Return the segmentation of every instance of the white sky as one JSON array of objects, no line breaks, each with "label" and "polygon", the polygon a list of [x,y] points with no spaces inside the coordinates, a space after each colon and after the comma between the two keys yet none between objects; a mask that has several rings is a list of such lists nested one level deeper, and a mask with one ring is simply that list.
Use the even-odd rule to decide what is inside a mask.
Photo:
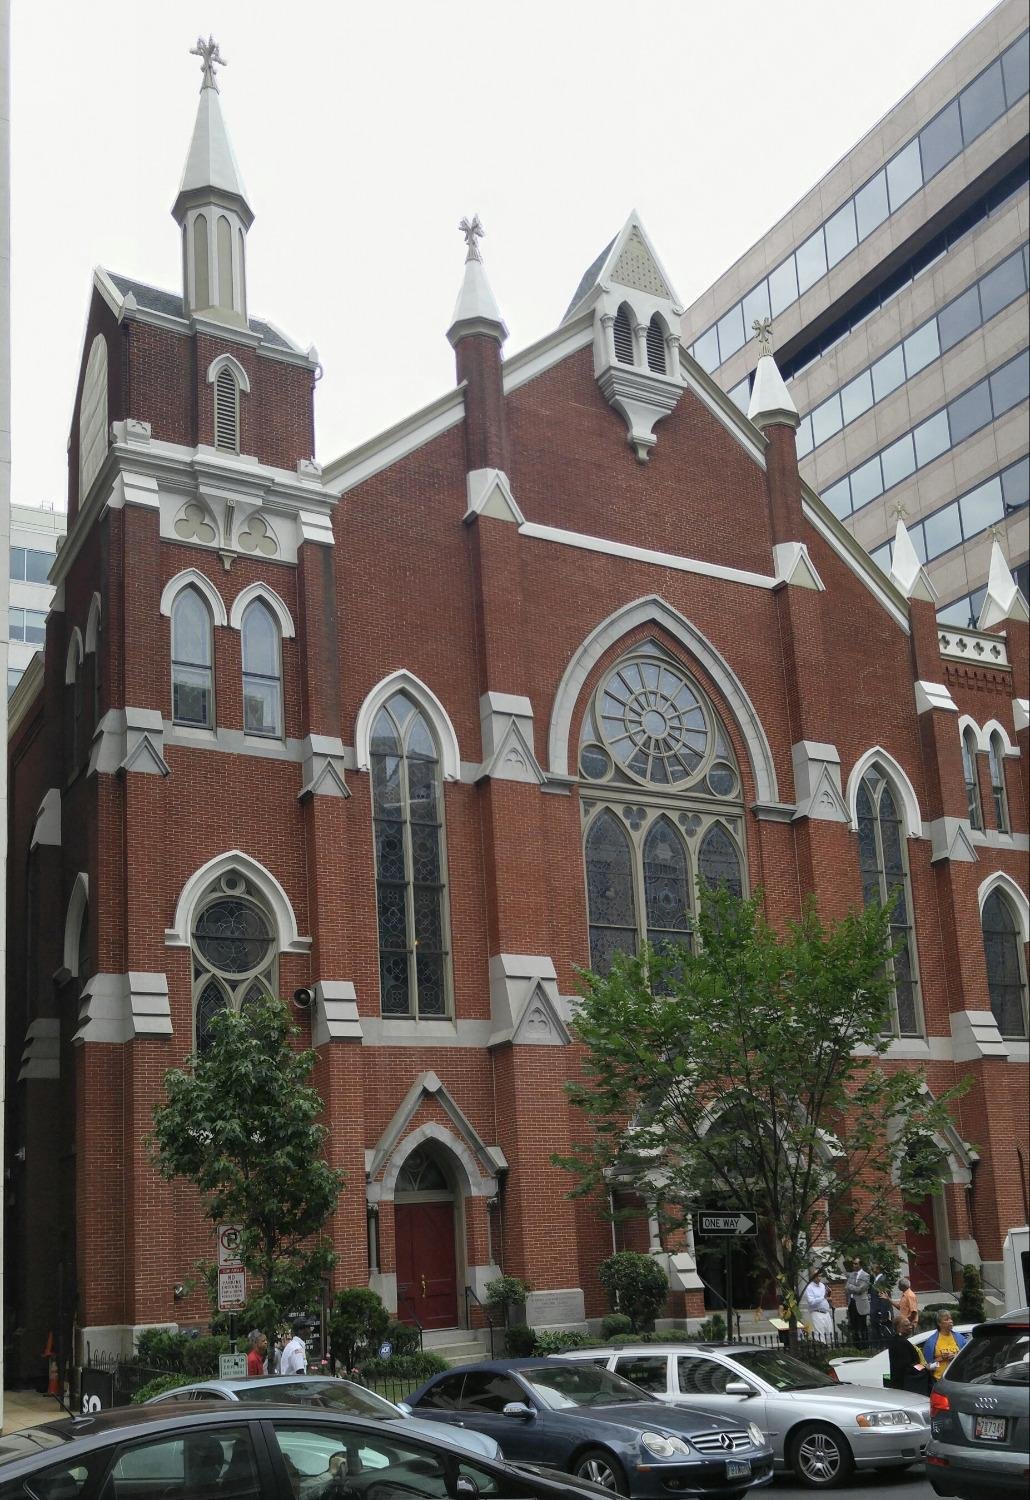
[{"label": "white sky", "polygon": [[223,108],[256,219],[248,238],[248,305],[305,344],[316,343],[326,372],[316,395],[317,455],[324,463],[453,386],[453,355],[445,337],[463,268],[458,219],[478,211],[487,231],[483,257],[516,351],[556,326],[582,273],[635,205],[687,305],[756,240],[991,7],[982,0],[722,0],[547,0],[291,0],[15,0],[12,40],[13,501],[65,505],[66,442],[93,264],[171,289],[181,288],[179,231],[170,215],[191,134],[200,80],[199,60],[187,55],[199,32],[214,34],[230,64],[221,74]]}]

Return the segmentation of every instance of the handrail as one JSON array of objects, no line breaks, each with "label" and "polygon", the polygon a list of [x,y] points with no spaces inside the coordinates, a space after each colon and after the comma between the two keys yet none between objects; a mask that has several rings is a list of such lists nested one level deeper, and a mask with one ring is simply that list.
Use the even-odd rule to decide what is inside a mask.
[{"label": "handrail", "polygon": [[[424,1348],[423,1338],[424,1328],[416,1314],[412,1312],[411,1317],[411,1321],[418,1330],[420,1353]],[[415,1304],[413,1294],[400,1294],[398,1297],[398,1304],[403,1303],[410,1304],[413,1309]]]},{"label": "handrail", "polygon": [[471,1328],[470,1299],[483,1311],[489,1332],[490,1359],[495,1358],[494,1335],[495,1328],[490,1305],[482,1301],[471,1286],[466,1283],[465,1288],[465,1304],[466,1326]]}]

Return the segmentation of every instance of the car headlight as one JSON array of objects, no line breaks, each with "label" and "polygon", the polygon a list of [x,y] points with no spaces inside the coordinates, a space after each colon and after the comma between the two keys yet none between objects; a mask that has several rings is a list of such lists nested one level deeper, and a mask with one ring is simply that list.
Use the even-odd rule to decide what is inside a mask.
[{"label": "car headlight", "polygon": [[752,1444],[758,1447],[765,1447],[765,1438],[761,1429],[754,1422],[750,1422],[747,1429]]},{"label": "car headlight", "polygon": [[911,1414],[903,1410],[891,1409],[893,1410],[876,1410],[858,1414],[856,1418],[857,1425],[864,1428],[877,1428],[913,1425],[913,1420]]},{"label": "car headlight", "polygon": [[665,1458],[679,1456],[688,1456],[691,1451],[689,1445],[679,1437],[649,1432],[644,1432],[640,1438],[641,1446],[654,1457]]}]

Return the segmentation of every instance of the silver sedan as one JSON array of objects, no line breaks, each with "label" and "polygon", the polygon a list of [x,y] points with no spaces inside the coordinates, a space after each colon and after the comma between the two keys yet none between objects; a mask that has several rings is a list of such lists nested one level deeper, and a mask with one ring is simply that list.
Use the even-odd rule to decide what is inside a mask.
[{"label": "silver sedan", "polygon": [[763,1430],[773,1449],[776,1469],[793,1471],[800,1482],[812,1488],[830,1488],[843,1482],[854,1469],[903,1469],[924,1459],[929,1435],[929,1400],[906,1391],[876,1390],[840,1383],[822,1374],[787,1351],[744,1344],[722,1346],[679,1343],[562,1352],[561,1358],[601,1363],[663,1400],[743,1421],[753,1421]]}]

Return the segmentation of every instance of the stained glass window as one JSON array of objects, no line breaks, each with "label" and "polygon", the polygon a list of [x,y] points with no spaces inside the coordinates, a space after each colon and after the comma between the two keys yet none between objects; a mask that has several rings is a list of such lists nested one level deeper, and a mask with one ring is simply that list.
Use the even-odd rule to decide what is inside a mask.
[{"label": "stained glass window", "polygon": [[993,805],[994,809],[995,825],[998,831],[1005,833],[1009,832],[1009,824],[1002,743],[999,735],[995,733],[990,738],[990,762]]},{"label": "stained glass window", "polygon": [[244,729],[247,733],[274,738],[282,736],[282,692],[280,639],[278,625],[267,605],[260,600],[256,600],[247,607],[243,617],[241,631],[243,682]]},{"label": "stained glass window", "polygon": [[890,935],[897,950],[888,963],[894,983],[892,1006],[896,1033],[903,1036],[920,1035],[917,996],[917,977],[910,886],[903,831],[893,789],[880,772],[873,767],[863,778],[857,796],[859,863],[865,904],[891,905]]},{"label": "stained glass window", "polygon": [[637,932],[632,859],[628,833],[611,811],[605,809],[591,824],[586,837],[586,864],[591,963],[593,971],[603,974],[609,972],[614,954],[619,951],[634,953],[637,946]]},{"label": "stained glass window", "polygon": [[968,728],[963,731],[961,740],[962,748],[962,758],[969,822],[973,829],[982,830],[983,822],[978,780],[976,742],[972,730]]},{"label": "stained glass window", "polygon": [[425,717],[404,693],[395,693],[377,715],[372,728],[371,757],[382,1014],[394,1017],[443,1018],[448,1012],[448,974],[449,952],[445,897],[442,788],[438,752]]},{"label": "stained glass window", "polygon": [[210,728],[214,726],[212,624],[208,607],[196,589],[188,586],[178,594],[172,607],[171,626],[172,656],[172,718],[177,723]]},{"label": "stained glass window", "polygon": [[601,736],[615,760],[637,780],[659,786],[676,785],[695,776],[708,752],[710,734],[708,719],[697,692],[685,676],[671,664],[659,659],[634,659],[621,664],[606,678],[599,696],[598,714]]},{"label": "stained glass window", "polygon": [[982,930],[992,1011],[1002,1037],[1025,1038],[1027,1034],[1027,991],[1023,960],[1021,933],[1010,902],[1000,890],[994,889],[984,903],[982,914]]},{"label": "stained glass window", "polygon": [[229,871],[212,886],[199,904],[191,935],[194,986],[196,1051],[201,1054],[212,1044],[211,1021],[223,1009],[241,1010],[254,1001],[275,994],[277,945],[273,923],[255,891],[239,873]]},{"label": "stained glass window", "polygon": [[724,828],[719,824],[713,824],[703,838],[699,848],[699,876],[711,888],[723,888],[739,899],[743,894],[743,886],[740,859],[736,846]]},{"label": "stained glass window", "polygon": [[663,815],[652,824],[643,845],[643,863],[647,940],[658,949],[690,942],[690,893],[687,856],[683,841],[668,818]]},{"label": "stained glass window", "polygon": [[426,1151],[416,1149],[409,1154],[401,1167],[395,1187],[395,1193],[438,1193],[451,1191],[444,1172],[438,1161]]}]

